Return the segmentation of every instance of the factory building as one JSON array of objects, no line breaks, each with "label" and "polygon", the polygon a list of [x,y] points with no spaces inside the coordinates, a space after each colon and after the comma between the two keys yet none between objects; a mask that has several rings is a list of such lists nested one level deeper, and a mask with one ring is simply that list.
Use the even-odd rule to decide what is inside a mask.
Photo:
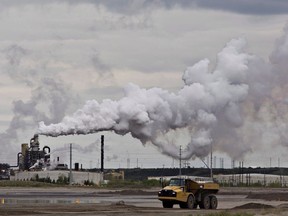
[{"label": "factory building", "polygon": [[37,170],[49,169],[50,167],[50,149],[48,146],[44,146],[42,150],[40,150],[40,146],[38,136],[36,133],[33,138],[31,138],[30,142],[30,146],[28,146],[28,143],[23,143],[21,146],[21,152],[18,153],[18,163],[19,169],[20,171]]},{"label": "factory building", "polygon": [[54,167],[51,166],[50,161],[50,147],[45,146],[40,150],[40,146],[38,134],[35,134],[30,141],[30,145],[27,143],[23,143],[21,146],[21,151],[17,155],[17,166],[10,166],[18,168],[18,170],[15,170],[15,175],[9,177],[13,180],[25,181],[40,178],[38,179],[43,179],[48,178],[52,181],[57,182],[58,179],[63,177],[69,179],[71,184],[78,184],[82,185],[88,181],[98,185],[103,182],[104,146],[104,136],[101,136],[101,172],[88,172],[81,169],[79,171],[79,163],[75,163],[75,169],[72,170],[72,163],[70,164],[71,168],[69,171],[67,164],[59,164],[59,156],[57,159],[58,164]]},{"label": "factory building", "polygon": [[[70,171],[68,170],[51,170],[47,171],[34,171],[16,172],[15,175],[10,177],[11,180],[25,181],[29,181],[29,180],[38,178],[41,179],[49,178],[52,181],[57,182],[58,179],[62,177],[63,178],[64,177],[68,179],[70,176]],[[72,184],[79,185],[84,185],[86,181],[92,182],[97,185],[100,185],[101,182],[103,182],[103,174],[101,173],[96,172],[78,171],[74,171],[73,169],[72,174]]]},{"label": "factory building", "polygon": [[0,163],[0,180],[9,180],[10,178],[10,165],[5,163],[3,164],[4,163]]}]

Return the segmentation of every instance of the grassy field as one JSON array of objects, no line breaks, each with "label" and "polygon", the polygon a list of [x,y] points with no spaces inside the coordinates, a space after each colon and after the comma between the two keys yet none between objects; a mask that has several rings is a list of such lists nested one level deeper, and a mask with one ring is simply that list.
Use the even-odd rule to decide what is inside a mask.
[{"label": "grassy field", "polygon": [[62,185],[60,185],[49,183],[33,181],[13,181],[5,180],[1,180],[0,183],[0,187],[58,187]]}]

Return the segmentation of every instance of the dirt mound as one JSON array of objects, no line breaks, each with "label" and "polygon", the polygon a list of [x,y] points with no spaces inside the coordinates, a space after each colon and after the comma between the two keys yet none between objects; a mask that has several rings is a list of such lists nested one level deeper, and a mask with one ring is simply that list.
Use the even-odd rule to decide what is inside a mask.
[{"label": "dirt mound", "polygon": [[122,200],[119,201],[114,204],[117,205],[121,205],[121,206],[125,205],[125,202]]},{"label": "dirt mound", "polygon": [[288,209],[288,204],[286,203],[284,203],[279,205],[278,204],[277,208],[284,209]]},{"label": "dirt mound", "polygon": [[119,192],[121,193],[119,194],[124,195],[155,195],[158,193],[156,192],[147,191],[139,190],[123,190]]},{"label": "dirt mound", "polygon": [[130,190],[113,191],[99,192],[99,194],[113,194],[128,195],[140,195],[138,196],[145,195],[155,195],[156,197],[157,193],[156,191],[148,191],[138,190],[130,189],[132,190],[128,189]]},{"label": "dirt mound", "polygon": [[234,207],[233,209],[268,209],[275,208],[274,206],[270,205],[263,204],[259,203],[249,203],[239,206]]},{"label": "dirt mound", "polygon": [[288,201],[288,194],[287,192],[285,193],[249,193],[247,197],[245,198],[254,199],[260,199],[269,201],[273,200],[280,201]]}]

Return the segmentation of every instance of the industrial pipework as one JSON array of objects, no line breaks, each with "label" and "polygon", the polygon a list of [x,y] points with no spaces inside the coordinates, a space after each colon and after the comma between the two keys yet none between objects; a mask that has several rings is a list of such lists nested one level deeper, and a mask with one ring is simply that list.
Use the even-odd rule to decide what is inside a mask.
[{"label": "industrial pipework", "polygon": [[[18,157],[17,166],[19,166],[19,170],[41,170],[50,166],[50,147],[46,146],[45,145],[41,151],[40,148],[39,138],[38,134],[35,134],[30,140],[30,145],[28,148],[28,143],[23,143],[21,146],[21,152],[18,153]],[[47,148],[48,152],[45,152]]]}]

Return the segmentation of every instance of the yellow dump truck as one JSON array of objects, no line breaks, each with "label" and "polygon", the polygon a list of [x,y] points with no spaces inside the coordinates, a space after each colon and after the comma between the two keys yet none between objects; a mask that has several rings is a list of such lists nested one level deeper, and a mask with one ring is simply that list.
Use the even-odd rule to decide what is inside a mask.
[{"label": "yellow dump truck", "polygon": [[162,203],[164,208],[173,208],[173,204],[179,204],[180,208],[184,208],[195,209],[199,206],[202,209],[216,209],[218,204],[217,198],[215,195],[219,190],[219,184],[215,183],[212,181],[200,179],[195,179],[171,178],[168,185],[158,192],[158,198]]}]

